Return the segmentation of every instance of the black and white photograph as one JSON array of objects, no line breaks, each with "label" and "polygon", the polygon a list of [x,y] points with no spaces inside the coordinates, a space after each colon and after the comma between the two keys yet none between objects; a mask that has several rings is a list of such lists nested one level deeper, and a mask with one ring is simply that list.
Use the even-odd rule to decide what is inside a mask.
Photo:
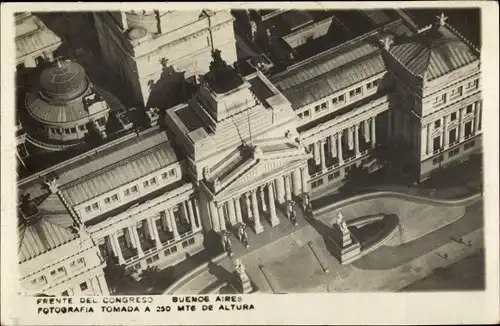
[{"label": "black and white photograph", "polygon": [[[14,70],[13,104],[3,110],[12,110],[15,139],[8,153],[2,143],[2,155],[15,156],[10,170],[17,194],[12,194],[11,232],[16,233],[17,243],[11,243],[17,263],[15,296],[38,298],[37,303],[67,297],[178,296],[186,301],[215,296],[244,298],[230,307],[237,312],[254,308],[245,298],[265,294],[422,293],[485,293],[487,286],[486,263],[499,264],[498,259],[486,262],[489,243],[485,240],[485,198],[487,191],[485,126],[498,115],[498,103],[483,101],[483,89],[487,86],[483,62],[485,34],[481,27],[485,11],[479,7],[433,7],[430,1],[428,7],[336,8],[333,3],[327,8],[236,7],[219,9],[156,9],[63,11],[65,6],[52,5],[51,10],[13,10],[13,57],[8,68],[2,58],[2,69]],[[498,232],[498,212],[489,225]],[[498,147],[497,135],[490,135],[489,145]],[[498,157],[490,164],[498,169]]]}]

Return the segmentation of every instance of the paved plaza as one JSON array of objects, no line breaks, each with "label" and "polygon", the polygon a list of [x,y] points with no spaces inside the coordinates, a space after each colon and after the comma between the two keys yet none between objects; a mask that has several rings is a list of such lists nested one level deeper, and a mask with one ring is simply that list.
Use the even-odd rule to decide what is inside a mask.
[{"label": "paved plaza", "polygon": [[[275,228],[265,225],[268,231],[258,235],[250,233],[251,249],[246,249],[234,239],[233,244],[235,255],[241,258],[249,275],[262,293],[287,293],[349,291],[397,291],[432,273],[434,269],[443,267],[470,255],[482,248],[482,200],[464,206],[456,206],[441,204],[430,204],[423,201],[412,201],[388,196],[353,203],[342,207],[341,211],[347,221],[357,217],[376,214],[398,214],[401,225],[388,242],[349,265],[343,266],[332,256],[331,249],[325,239],[335,216],[339,210],[333,209],[316,216],[316,220],[306,221],[300,214],[298,227],[294,227],[280,214],[281,224]],[[217,268],[212,267],[193,278],[178,289],[178,293],[194,294],[211,284],[230,279],[233,268],[231,259],[227,259]],[[457,242],[461,237],[464,243]]]}]

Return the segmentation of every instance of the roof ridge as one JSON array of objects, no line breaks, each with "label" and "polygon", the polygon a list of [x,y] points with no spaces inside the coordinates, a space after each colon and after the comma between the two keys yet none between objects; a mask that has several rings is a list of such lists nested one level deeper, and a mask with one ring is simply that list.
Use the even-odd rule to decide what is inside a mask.
[{"label": "roof ridge", "polygon": [[381,51],[380,48],[375,47],[375,49],[368,53],[353,60],[351,60],[342,65],[338,66],[333,69],[305,81],[297,84],[285,90],[288,91],[297,87],[303,87],[308,86],[317,82],[325,76],[336,72],[341,69],[350,69],[355,65],[376,57],[377,55],[381,55]]},{"label": "roof ridge", "polygon": [[388,28],[401,22],[401,19],[399,18],[375,29],[338,45],[319,53],[304,60],[298,62],[290,66],[284,71],[277,74],[271,78],[274,80],[278,77],[307,64],[321,57],[329,54],[343,49],[347,49],[351,46],[355,45],[356,43],[364,40],[370,37],[378,34]]},{"label": "roof ridge", "polygon": [[445,26],[462,41],[468,46],[472,49],[478,54],[480,54],[480,50],[477,48],[466,38],[448,23],[445,22]]},{"label": "roof ridge", "polygon": [[128,157],[119,162],[112,164],[106,166],[102,168],[84,176],[80,178],[76,179],[61,186],[61,190],[66,190],[84,181],[86,181],[96,176],[100,175],[118,167],[128,164],[132,161],[136,160],[155,151],[160,147],[164,146],[165,144],[169,144],[172,149],[172,143],[170,139],[166,141],[158,144],[145,150]]}]

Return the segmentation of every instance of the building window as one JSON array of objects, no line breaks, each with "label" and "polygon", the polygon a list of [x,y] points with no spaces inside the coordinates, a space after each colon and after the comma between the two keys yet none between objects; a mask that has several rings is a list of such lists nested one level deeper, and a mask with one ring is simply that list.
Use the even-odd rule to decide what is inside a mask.
[{"label": "building window", "polygon": [[124,195],[127,196],[131,195],[130,194],[130,190],[129,189],[125,189],[124,191]]},{"label": "building window", "polygon": [[86,129],[86,127],[84,125],[80,125],[79,128],[80,131],[85,131]]},{"label": "building window", "polygon": [[67,128],[65,128],[64,131],[65,134],[71,134],[71,129]]},{"label": "building window", "polygon": [[456,97],[462,95],[462,86],[460,86],[452,90],[451,95],[451,97]]},{"label": "building window", "polygon": [[171,254],[173,254],[177,252],[177,246],[172,246],[174,247],[171,247],[167,249],[164,251],[164,255],[167,256]]},{"label": "building window", "polygon": [[67,274],[66,271],[67,270],[63,267],[60,267],[56,269],[51,271],[50,273],[51,277],[56,278],[64,276]]},{"label": "building window", "polygon": [[450,158],[457,155],[459,152],[459,148],[457,148],[453,150],[448,153],[448,157]]},{"label": "building window", "polygon": [[473,105],[471,104],[467,106],[466,109],[466,113],[468,114],[472,113],[473,107]]},{"label": "building window", "polygon": [[323,185],[323,179],[319,179],[314,182],[312,182],[311,187],[314,188],[321,187],[319,186]]},{"label": "building window", "polygon": [[377,87],[379,83],[379,82],[378,78],[377,80],[372,81],[367,84],[367,89],[370,90],[373,88]]},{"label": "building window", "polygon": [[99,209],[99,205],[97,202],[92,204],[92,209],[94,210],[98,210]]},{"label": "building window", "polygon": [[457,113],[455,112],[453,113],[451,113],[451,121],[453,121],[457,119]]},{"label": "building window", "polygon": [[31,281],[31,284],[46,284],[47,282],[47,280],[45,276],[41,276],[37,278],[36,278]]},{"label": "building window", "polygon": [[87,213],[91,212],[92,209],[90,205],[89,205],[85,207],[85,212]]},{"label": "building window", "polygon": [[157,182],[156,178],[153,178],[149,180],[150,185],[153,186],[157,184]]},{"label": "building window", "polygon": [[176,175],[176,170],[175,169],[171,169],[170,171],[169,169],[169,176],[171,177],[175,177]]},{"label": "building window", "polygon": [[59,135],[61,135],[62,134],[62,130],[60,129],[55,129],[55,133]]},{"label": "building window", "polygon": [[97,124],[100,126],[105,126],[105,124],[106,122],[104,117],[100,117],[102,118],[97,119]]},{"label": "building window", "polygon": [[465,123],[464,127],[465,137],[469,137],[468,136],[472,135],[472,122],[470,121],[466,123]]},{"label": "building window", "polygon": [[434,124],[434,128],[436,129],[441,127],[441,119],[437,120],[436,120]]},{"label": "building window", "polygon": [[362,94],[362,87],[359,87],[355,89],[350,91],[349,94],[350,98],[358,96]]},{"label": "building window", "polygon": [[433,151],[436,151],[440,149],[441,147],[441,138],[442,137],[438,136],[433,139]]},{"label": "building window", "polygon": [[334,173],[328,175],[328,181],[330,181],[334,180],[334,175],[332,174]]},{"label": "building window", "polygon": [[164,173],[163,172],[161,176],[162,178],[163,179],[167,179],[168,178],[168,174],[169,173],[165,172]]},{"label": "building window", "polygon": [[131,186],[131,192],[133,193],[137,193],[138,191],[138,187],[137,186],[133,186],[132,188]]},{"label": "building window", "polygon": [[74,127],[72,128],[71,129],[71,133],[76,133],[76,128]]},{"label": "building window", "polygon": [[340,177],[340,173],[341,172],[337,171],[335,172],[334,173],[334,178],[336,178]]},{"label": "building window", "polygon": [[64,291],[60,294],[63,296],[69,296],[69,292],[67,290],[65,291]]},{"label": "building window", "polygon": [[319,112],[323,111],[327,109],[327,103],[325,103],[327,102],[323,103],[319,105],[315,106],[315,112]]},{"label": "building window", "polygon": [[474,147],[475,143],[475,141],[471,141],[469,142],[464,144],[464,150],[467,150]]},{"label": "building window", "polygon": [[109,204],[111,201],[110,197],[108,197],[104,199],[104,203],[107,204]]},{"label": "building window", "polygon": [[303,118],[302,113],[299,113],[298,116],[301,120]]},{"label": "building window", "polygon": [[71,261],[70,267],[73,268],[81,268],[86,266],[85,259],[83,258],[79,258],[79,259],[72,262]]},{"label": "building window", "polygon": [[345,101],[345,95],[343,94],[337,97],[332,99],[332,103],[335,105],[341,103]]},{"label": "building window", "polygon": [[471,81],[468,82],[466,86],[466,90],[468,90],[477,89],[478,87],[478,79]]},{"label": "building window", "polygon": [[143,188],[145,188],[145,189],[149,187],[149,180],[147,180],[143,182]]},{"label": "building window", "polygon": [[457,129],[455,128],[449,131],[449,143],[452,144],[457,141]]},{"label": "building window", "polygon": [[308,110],[306,111],[304,111],[303,114],[304,117],[309,117],[310,115],[310,111]]},{"label": "building window", "polygon": [[84,282],[80,284],[80,287],[81,291],[87,291],[88,289],[88,287],[87,282]]},{"label": "building window", "polygon": [[115,202],[119,200],[118,194],[113,194],[111,198],[113,202]]},{"label": "building window", "polygon": [[440,95],[435,98],[434,103],[435,105],[439,105],[445,103],[446,101],[446,94],[442,94]]}]

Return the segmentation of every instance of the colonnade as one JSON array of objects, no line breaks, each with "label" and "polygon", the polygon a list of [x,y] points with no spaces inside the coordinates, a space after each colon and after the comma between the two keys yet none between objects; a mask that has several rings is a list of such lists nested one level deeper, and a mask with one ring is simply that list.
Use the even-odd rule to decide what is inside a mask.
[{"label": "colonnade", "polygon": [[[179,232],[179,227],[181,224],[180,218],[186,220],[183,222],[188,223],[192,232],[201,229],[201,224],[198,204],[195,198],[190,198],[166,210],[135,223],[123,229],[118,230],[112,234],[106,237],[105,241],[109,241],[110,246],[114,256],[118,258],[119,264],[125,263],[125,259],[118,240],[121,232],[128,233],[130,247],[137,250],[137,256],[140,258],[145,256],[137,230],[137,224],[142,224],[143,227],[147,229],[147,233],[150,240],[154,242],[156,250],[163,249],[163,244],[160,238],[159,232],[156,221],[160,219],[161,231],[172,232],[174,240],[180,240],[181,236]],[[174,213],[174,209],[181,210],[181,218],[177,217]]]},{"label": "colonnade", "polygon": [[279,224],[279,220],[276,211],[276,201],[280,204],[292,200],[292,196],[301,196],[305,193],[308,193],[308,184],[309,176],[307,168],[303,167],[259,185],[253,189],[222,202],[212,201],[208,202],[212,227],[215,232],[220,232],[226,230],[228,224],[233,226],[243,222],[243,214],[252,222],[254,230],[257,234],[263,232],[263,227],[261,219],[261,213],[268,215],[271,226],[275,226]]},{"label": "colonnade", "polygon": [[321,165],[321,171],[326,171],[326,161],[325,144],[328,144],[329,155],[333,158],[338,158],[339,165],[343,164],[344,161],[343,156],[343,138],[347,136],[347,147],[349,150],[353,150],[356,157],[361,154],[359,136],[361,128],[365,142],[370,142],[371,147],[375,147],[376,143],[375,122],[375,116],[346,128],[338,131],[330,135],[325,138],[315,142],[311,145],[314,161],[316,165]]},{"label": "colonnade", "polygon": [[[467,107],[463,107],[454,112],[450,112],[442,117],[442,122],[438,128],[435,128],[435,120],[426,124],[422,127],[421,138],[421,156],[433,154],[433,138],[440,136],[440,148],[446,148],[451,145],[452,145],[449,138],[450,131],[457,129],[457,137],[456,141],[461,142],[465,141],[465,125],[471,121],[471,132],[475,133],[480,130],[481,112],[482,112],[481,101],[473,102],[473,117],[467,117],[466,111]],[[455,120],[451,120],[451,114],[455,113],[458,113],[458,121],[454,123]],[[436,129],[440,131],[435,132]]]}]

